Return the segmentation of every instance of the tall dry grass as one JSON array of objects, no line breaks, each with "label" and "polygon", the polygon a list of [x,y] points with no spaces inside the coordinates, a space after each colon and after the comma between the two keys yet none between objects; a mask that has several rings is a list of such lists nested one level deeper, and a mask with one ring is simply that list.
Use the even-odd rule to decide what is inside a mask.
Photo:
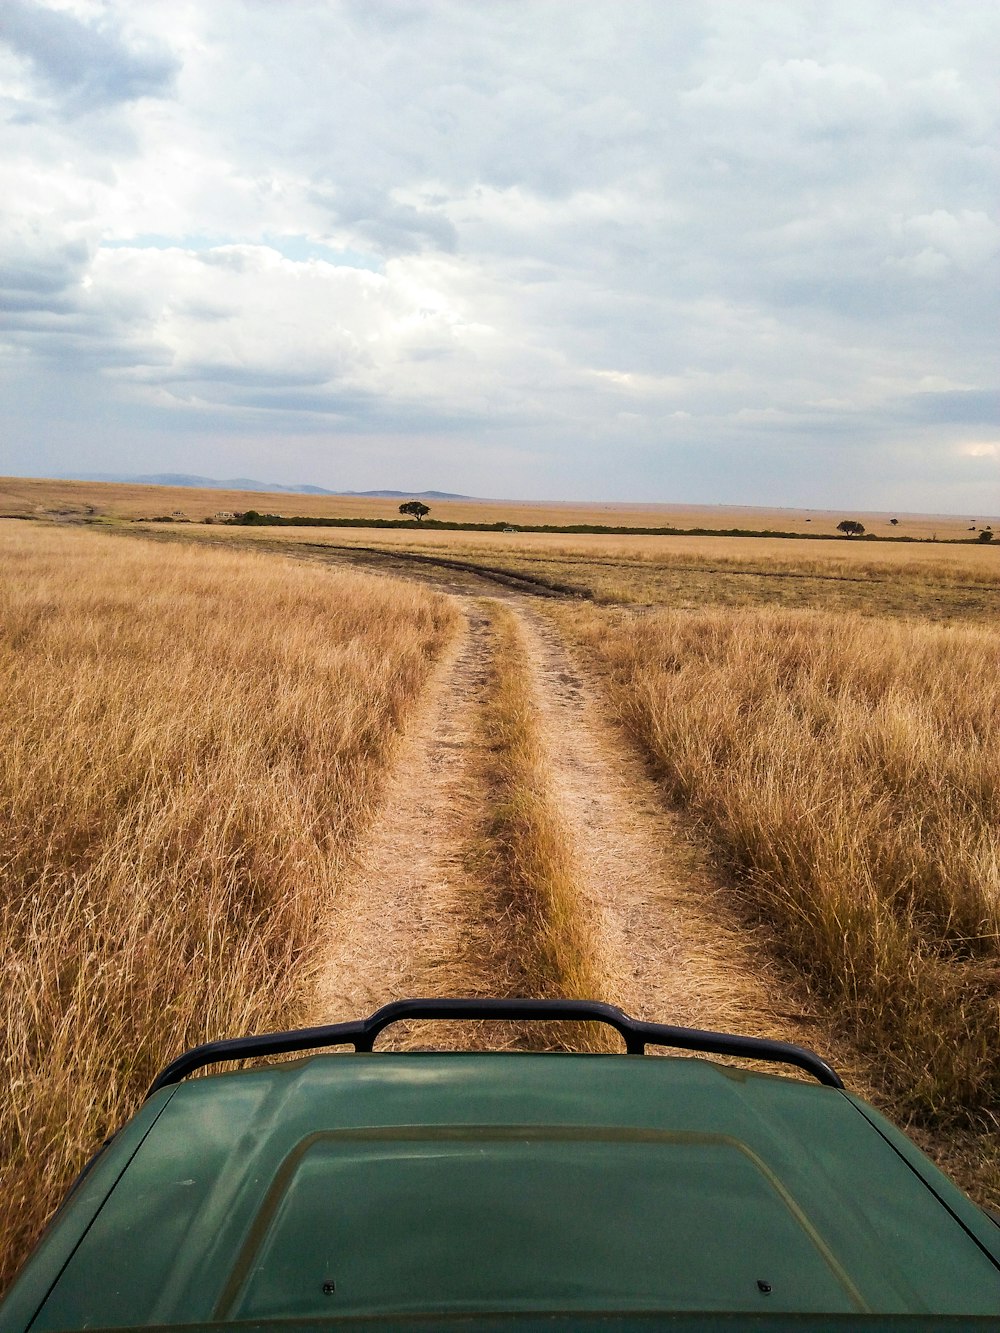
[{"label": "tall dry grass", "polygon": [[120,541],[90,533],[9,525],[0,534],[0,946],[3,952],[0,1123],[2,1275],[7,1278],[77,1168],[133,1108],[158,1067],[183,1047],[218,1036],[294,1023],[315,957],[318,917],[336,884],[347,846],[366,818],[400,724],[455,620],[446,602],[426,590],[354,574],[336,574],[242,554]]},{"label": "tall dry grass", "polygon": [[[491,813],[486,842],[494,883],[500,893],[508,937],[503,961],[509,993],[546,998],[587,998],[604,993],[593,948],[593,936],[581,914],[570,837],[553,793],[551,772],[533,692],[528,653],[516,616],[500,603],[490,608],[495,639],[482,723],[484,739],[491,753]],[[561,1025],[535,1025],[523,1030],[521,1044],[588,1046],[603,1049],[607,1044],[603,1031],[591,1024],[565,1031]]]},{"label": "tall dry grass", "polygon": [[[434,566],[406,560],[412,556],[507,571],[609,605],[695,609],[709,605],[735,607],[774,605],[792,609],[822,609],[952,623],[995,624],[1000,611],[1000,545],[930,543],[888,544],[718,537],[639,537],[521,533],[476,534],[434,530],[312,529],[193,527],[157,530],[161,539],[197,540],[293,551],[312,560],[374,560],[376,568],[395,557],[416,576],[440,577]],[[365,556],[365,548],[376,548],[380,556]]]},{"label": "tall dry grass", "polygon": [[810,985],[858,1042],[906,1110],[933,1122],[991,1119],[1000,1098],[1000,813],[1000,635],[984,629],[955,629],[816,612],[746,611],[665,612],[642,618],[588,610],[571,618],[579,635],[605,666],[613,703],[652,756],[670,798],[697,814],[727,860],[741,871],[751,899],[775,927],[775,946],[807,977]]}]

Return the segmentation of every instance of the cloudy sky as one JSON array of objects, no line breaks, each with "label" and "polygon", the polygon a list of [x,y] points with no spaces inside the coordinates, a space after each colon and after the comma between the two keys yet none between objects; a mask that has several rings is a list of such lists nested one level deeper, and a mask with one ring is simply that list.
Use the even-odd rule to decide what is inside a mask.
[{"label": "cloudy sky", "polygon": [[2,285],[0,473],[185,472],[347,488],[441,489],[485,496],[798,505],[996,514],[1000,510],[997,327],[1000,6],[993,0],[788,0],[4,0],[0,9],[0,265]]}]

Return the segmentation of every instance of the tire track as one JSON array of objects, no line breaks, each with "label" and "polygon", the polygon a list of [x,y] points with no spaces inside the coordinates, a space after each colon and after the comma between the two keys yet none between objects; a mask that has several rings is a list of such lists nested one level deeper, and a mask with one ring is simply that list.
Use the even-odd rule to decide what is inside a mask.
[{"label": "tire track", "polygon": [[[367,1015],[390,1000],[408,997],[492,994],[496,927],[488,885],[477,868],[476,850],[482,841],[487,757],[479,734],[478,717],[483,705],[491,646],[488,616],[471,606],[457,638],[435,672],[422,705],[405,732],[375,822],[336,895],[325,930],[330,944],[316,985],[313,1022],[328,1023]],[[433,1027],[434,1039],[458,1046],[468,1042],[470,1028],[440,1024]],[[424,1028],[415,1024],[413,1031],[393,1028],[381,1046],[411,1046]]]},{"label": "tire track", "polygon": [[570,653],[553,623],[523,604],[519,612],[532,666],[533,688],[543,739],[551,763],[553,792],[562,814],[575,859],[580,908],[589,923],[606,986],[603,997],[639,1018],[776,1038],[802,1044],[827,1043],[801,1001],[790,1000],[764,960],[764,947],[734,920],[727,887],[696,842],[682,816],[665,808],[660,792],[623,730],[613,722],[598,685]]}]

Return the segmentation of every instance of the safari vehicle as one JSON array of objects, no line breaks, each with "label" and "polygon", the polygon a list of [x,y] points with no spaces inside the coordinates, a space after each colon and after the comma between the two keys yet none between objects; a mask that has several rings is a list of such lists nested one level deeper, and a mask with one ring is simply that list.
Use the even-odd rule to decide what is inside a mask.
[{"label": "safari vehicle", "polygon": [[[0,1308],[2,1333],[108,1329],[252,1330],[397,1329],[886,1329],[1000,1328],[1000,1228],[813,1053],[794,1046],[635,1021],[610,1006],[591,1002],[454,1000],[397,1002],[356,1023],[208,1044],[182,1056],[159,1075],[143,1108],[106,1146],[80,1179]],[[413,1018],[594,1021],[618,1032],[625,1054],[372,1050],[390,1023]],[[207,1065],[306,1052],[312,1054],[188,1080]],[[648,1047],[685,1050],[687,1057],[647,1057]],[[739,1056],[739,1068],[704,1057]],[[809,1079],[775,1073],[791,1066]]]}]

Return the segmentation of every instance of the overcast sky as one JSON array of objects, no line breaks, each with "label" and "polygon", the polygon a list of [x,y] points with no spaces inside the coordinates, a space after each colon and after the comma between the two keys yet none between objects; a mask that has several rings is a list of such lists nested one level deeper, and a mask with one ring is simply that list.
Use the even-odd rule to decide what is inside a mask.
[{"label": "overcast sky", "polygon": [[996,514],[999,510],[998,332],[1000,9],[995,0],[862,0],[159,0],[2,0],[0,7],[0,266],[3,284],[1,473],[184,472],[345,488],[441,489],[485,496],[762,504]]}]

